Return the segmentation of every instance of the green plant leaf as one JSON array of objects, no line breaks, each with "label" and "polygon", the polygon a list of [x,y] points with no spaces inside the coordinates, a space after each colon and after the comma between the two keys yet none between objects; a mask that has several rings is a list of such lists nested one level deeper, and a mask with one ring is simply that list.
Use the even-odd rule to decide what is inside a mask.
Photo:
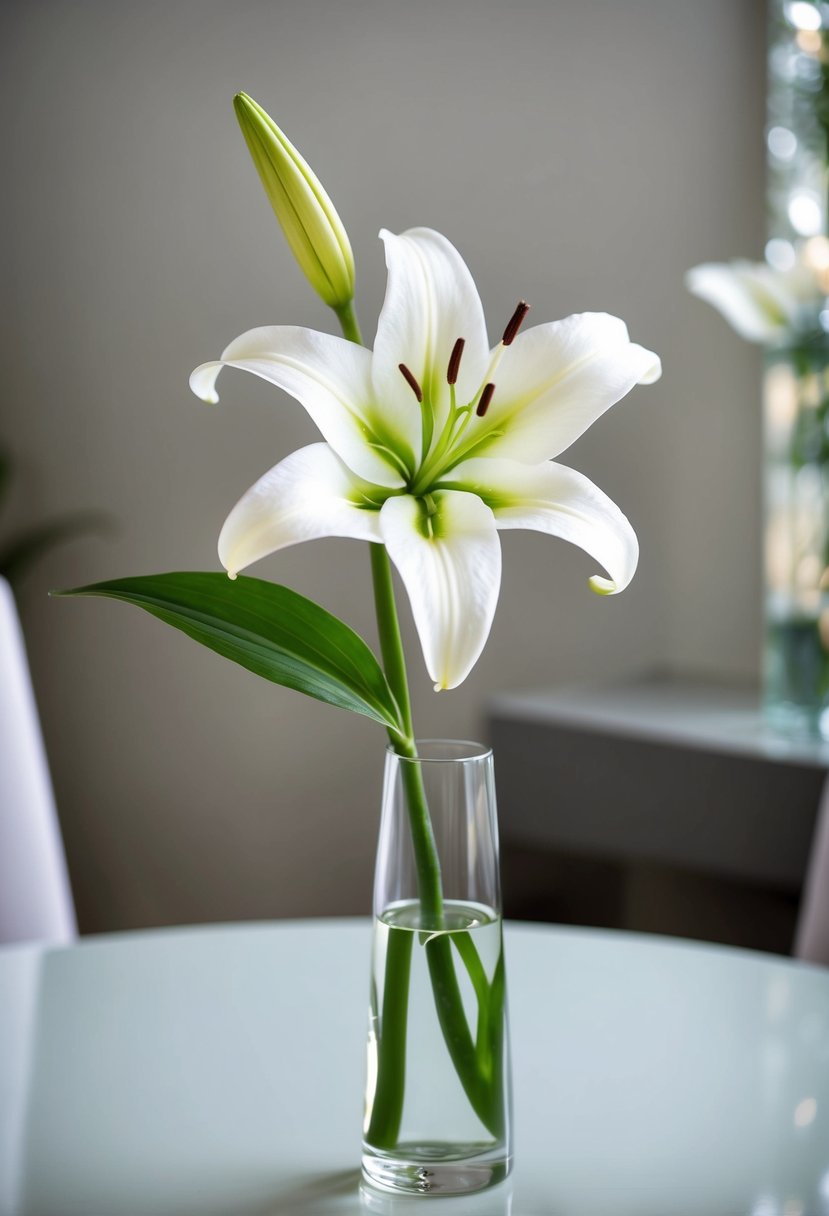
[{"label": "green plant leaf", "polygon": [[298,690],[321,701],[365,715],[397,733],[402,732],[398,707],[376,658],[364,640],[347,625],[314,602],[285,587],[245,576],[232,581],[222,572],[180,572],[113,580],[54,594],[64,596],[101,596],[134,604],[228,659],[275,683]]}]

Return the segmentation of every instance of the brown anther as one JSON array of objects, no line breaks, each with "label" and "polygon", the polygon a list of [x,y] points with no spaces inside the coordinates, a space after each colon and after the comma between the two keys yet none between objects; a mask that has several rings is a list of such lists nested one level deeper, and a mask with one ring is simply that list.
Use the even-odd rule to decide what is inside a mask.
[{"label": "brown anther", "polygon": [[461,359],[465,344],[465,339],[459,337],[456,341],[453,347],[450,358],[447,371],[447,382],[450,386],[456,384],[458,376]]},{"label": "brown anther", "polygon": [[515,338],[530,308],[529,304],[522,300],[517,306],[503,333],[502,342],[504,346],[509,346]]},{"label": "brown anther", "polygon": [[486,414],[492,399],[495,389],[495,384],[490,382],[485,385],[476,409],[476,413],[478,417],[482,417]]},{"label": "brown anther", "polygon": [[417,380],[413,374],[405,364],[401,363],[398,365],[401,373],[413,391],[419,403],[423,401],[423,396],[421,388]]}]

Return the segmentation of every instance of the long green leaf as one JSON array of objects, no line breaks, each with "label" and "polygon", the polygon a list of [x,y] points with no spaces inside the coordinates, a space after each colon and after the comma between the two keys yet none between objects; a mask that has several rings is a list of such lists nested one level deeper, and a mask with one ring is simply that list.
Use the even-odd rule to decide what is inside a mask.
[{"label": "long green leaf", "polygon": [[224,573],[179,572],[114,580],[53,594],[65,596],[101,596],[135,604],[221,655],[278,684],[298,690],[321,701],[365,715],[397,733],[402,732],[398,707],[373,652],[357,633],[318,604],[285,587],[245,576],[231,581]]}]

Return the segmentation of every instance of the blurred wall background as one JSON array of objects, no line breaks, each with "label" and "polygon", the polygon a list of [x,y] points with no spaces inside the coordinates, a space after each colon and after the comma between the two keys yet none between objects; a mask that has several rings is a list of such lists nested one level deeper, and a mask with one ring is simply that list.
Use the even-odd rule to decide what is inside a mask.
[{"label": "blurred wall background", "polygon": [[[47,600],[46,590],[130,573],[217,567],[214,542],[229,507],[264,470],[315,434],[301,407],[262,382],[227,372],[220,407],[204,407],[187,390],[189,371],[251,325],[285,322],[330,328],[333,321],[296,269],[256,179],[229,103],[242,87],[268,108],[322,176],[349,230],[358,262],[358,310],[370,336],[386,284],[378,228],[429,224],[448,234],[469,261],[496,338],[519,296],[532,301],[535,323],[590,308],[615,312],[664,359],[664,380],[620,403],[564,457],[617,499],[638,529],[643,554],[637,579],[623,596],[607,601],[586,589],[594,565],[576,549],[529,533],[507,534],[501,605],[485,655],[460,691],[433,695],[403,603],[417,721],[423,734],[478,736],[489,691],[616,675],[659,662],[743,676],[756,672],[759,648],[759,356],[683,288],[683,271],[702,260],[761,256],[763,240],[764,12],[754,0],[365,0],[282,2],[191,0],[6,0],[0,11],[0,92],[3,98],[4,366],[0,435],[17,456],[18,480],[5,528],[73,508],[102,507],[118,519],[117,536],[73,542],[30,575],[20,601],[82,927],[87,931],[212,919],[365,912],[369,904],[383,742],[378,728],[257,680],[136,611],[107,602]],[[373,639],[367,552],[357,541],[321,541],[284,552],[253,570],[317,599]]]}]

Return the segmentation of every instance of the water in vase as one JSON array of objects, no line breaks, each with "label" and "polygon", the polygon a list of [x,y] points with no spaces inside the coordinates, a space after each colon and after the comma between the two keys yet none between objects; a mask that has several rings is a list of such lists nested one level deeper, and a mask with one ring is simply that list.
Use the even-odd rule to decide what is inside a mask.
[{"label": "water in vase", "polygon": [[375,921],[369,1030],[363,1164],[367,1176],[378,1185],[425,1194],[452,1194],[493,1184],[506,1175],[509,1092],[504,973],[501,917],[483,904],[446,900],[441,929],[423,929],[418,901],[403,901],[389,906]]}]

